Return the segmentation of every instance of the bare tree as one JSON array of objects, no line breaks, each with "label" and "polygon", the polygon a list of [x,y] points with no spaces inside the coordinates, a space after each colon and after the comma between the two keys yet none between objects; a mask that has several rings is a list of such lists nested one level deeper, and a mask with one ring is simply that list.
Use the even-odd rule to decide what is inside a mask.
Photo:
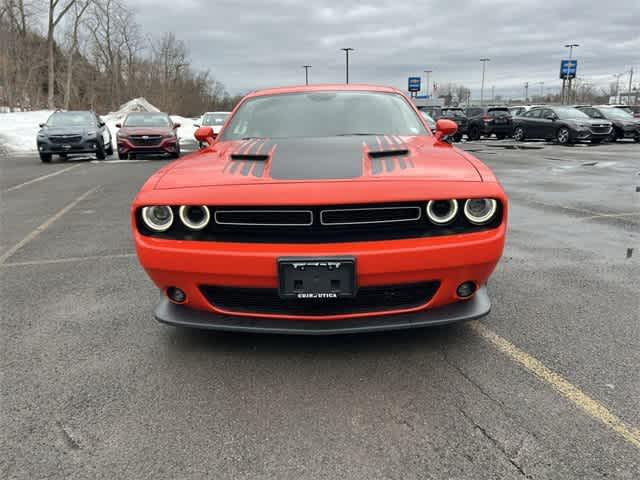
[{"label": "bare tree", "polygon": [[80,24],[83,16],[91,4],[92,0],[80,0],[74,2],[74,7],[71,30],[71,46],[68,53],[67,64],[66,80],[64,98],[64,108],[69,109],[71,97],[71,92],[73,69],[73,61],[78,52],[78,41]]},{"label": "bare tree", "polygon": [[66,3],[61,0],[48,0],[47,48],[48,62],[48,91],[47,104],[50,109],[55,108],[54,92],[55,82],[55,48],[54,33],[55,29],[62,19],[71,8],[75,4],[76,0],[66,0]]}]

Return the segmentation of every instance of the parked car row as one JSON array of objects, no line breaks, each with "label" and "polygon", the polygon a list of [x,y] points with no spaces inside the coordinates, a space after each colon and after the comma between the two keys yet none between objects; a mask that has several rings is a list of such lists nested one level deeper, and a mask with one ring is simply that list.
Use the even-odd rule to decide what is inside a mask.
[{"label": "parked car row", "polygon": [[635,116],[640,114],[640,107],[637,114],[632,107],[621,105],[592,106],[588,105],[568,106],[537,105],[508,106],[458,107],[425,106],[418,109],[427,113],[435,120],[446,118],[454,121],[458,126],[458,131],[452,140],[460,141],[465,133],[469,140],[477,140],[494,135],[499,139],[511,137],[518,141],[538,139],[555,141],[562,144],[586,141],[593,143],[612,142],[626,138],[640,142],[640,119]]},{"label": "parked car row", "polygon": [[[114,144],[110,130],[102,119],[93,111],[56,111],[50,115],[47,121],[39,125],[36,142],[41,161],[45,163],[51,162],[53,155],[57,155],[62,159],[67,159],[70,154],[95,154],[98,160],[102,160],[114,153]],[[115,142],[119,159],[132,159],[141,154],[164,154],[177,159],[180,155],[180,146],[177,130],[181,125],[173,121],[168,114],[159,112],[131,112],[119,123],[114,125],[118,129]],[[230,112],[206,112],[195,126],[211,126],[217,135]]]}]

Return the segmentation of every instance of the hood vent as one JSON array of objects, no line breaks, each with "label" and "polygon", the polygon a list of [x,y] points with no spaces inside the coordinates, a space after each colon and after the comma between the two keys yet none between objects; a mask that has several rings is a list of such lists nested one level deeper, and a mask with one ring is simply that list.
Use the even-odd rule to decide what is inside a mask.
[{"label": "hood vent", "polygon": [[231,160],[239,160],[260,161],[264,161],[268,160],[269,156],[268,154],[261,154],[241,153],[231,153]]},{"label": "hood vent", "polygon": [[395,149],[389,149],[374,151],[369,151],[369,156],[373,158],[390,157],[400,156],[409,154],[409,150],[406,148],[397,148]]}]

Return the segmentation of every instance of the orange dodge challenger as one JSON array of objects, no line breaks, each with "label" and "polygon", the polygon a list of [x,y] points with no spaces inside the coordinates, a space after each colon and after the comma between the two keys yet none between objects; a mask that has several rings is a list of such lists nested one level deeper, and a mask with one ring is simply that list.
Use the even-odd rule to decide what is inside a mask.
[{"label": "orange dodge challenger", "polygon": [[439,119],[434,133],[409,99],[394,88],[352,85],[320,85],[263,90],[247,95],[234,110],[217,137],[209,126],[196,130],[196,138],[209,146],[161,169],[147,180],[132,204],[132,227],[139,262],[164,295],[154,314],[157,320],[171,325],[207,329],[282,333],[325,334],[409,328],[475,319],[487,314],[491,307],[485,285],[503,252],[507,215],[507,197],[492,172],[476,158],[446,142],[457,130],[454,122]]}]

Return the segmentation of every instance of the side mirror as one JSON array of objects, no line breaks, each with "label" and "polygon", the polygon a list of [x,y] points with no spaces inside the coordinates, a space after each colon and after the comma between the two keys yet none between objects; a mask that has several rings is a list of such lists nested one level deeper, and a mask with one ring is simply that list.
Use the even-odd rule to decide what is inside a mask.
[{"label": "side mirror", "polygon": [[554,121],[556,120],[556,117],[553,115],[547,115],[549,116],[545,117],[546,119]]},{"label": "side mirror", "polygon": [[212,127],[200,127],[195,131],[194,136],[198,142],[206,143],[212,145],[217,137],[217,134],[214,133]]},{"label": "side mirror", "polygon": [[120,123],[116,123],[115,126],[117,128],[122,128],[122,124]]},{"label": "side mirror", "polygon": [[201,125],[197,124],[194,123],[193,125],[195,126],[193,127],[200,128]]},{"label": "side mirror", "polygon": [[39,123],[39,127],[42,128],[44,128],[46,124],[44,123]]},{"label": "side mirror", "polygon": [[106,123],[105,122],[101,120],[98,125],[100,126],[98,127],[102,127],[106,125]]},{"label": "side mirror", "polygon": [[452,136],[457,132],[458,128],[457,124],[450,120],[444,119],[440,119],[436,121],[436,132],[435,134],[437,141],[442,141],[444,137]]},{"label": "side mirror", "polygon": [[176,129],[180,127],[182,125],[179,123],[174,123],[173,125],[173,129]]}]

